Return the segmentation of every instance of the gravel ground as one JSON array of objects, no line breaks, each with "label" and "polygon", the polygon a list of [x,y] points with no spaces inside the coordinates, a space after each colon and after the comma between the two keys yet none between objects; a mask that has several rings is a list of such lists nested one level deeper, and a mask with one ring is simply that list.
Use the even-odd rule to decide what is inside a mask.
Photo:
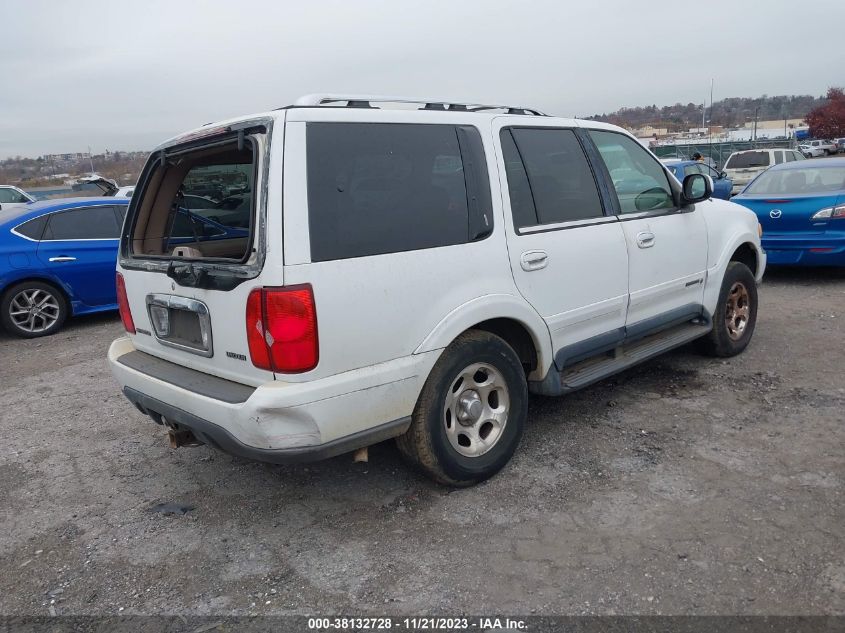
[{"label": "gravel ground", "polygon": [[4,437],[0,458],[0,613],[21,615],[74,614],[309,614],[346,613],[731,614],[845,614],[845,517],[842,494],[845,477],[845,270],[767,272],[756,335],[746,353],[728,361],[706,359],[685,348],[563,399],[532,397],[525,439],[511,465],[495,478],[472,489],[454,491],[434,485],[406,469],[391,442],[372,448],[369,463],[356,465],[348,455],[312,465],[285,467],[251,463],[204,448],[169,449],[163,431],[128,405],[112,380],[104,357],[108,343],[122,332],[116,316],[76,319],[54,338],[28,341],[0,337],[0,420]]}]

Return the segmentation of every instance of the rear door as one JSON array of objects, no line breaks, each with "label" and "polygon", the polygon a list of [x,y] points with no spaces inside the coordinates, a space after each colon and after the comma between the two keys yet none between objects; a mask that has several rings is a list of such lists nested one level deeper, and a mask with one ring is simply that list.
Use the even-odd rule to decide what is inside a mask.
[{"label": "rear door", "polygon": [[519,291],[548,323],[558,366],[616,346],[623,340],[628,292],[628,257],[622,227],[603,200],[596,177],[586,155],[577,128],[507,126],[509,118],[494,121],[494,133],[499,142],[499,170],[507,213],[510,266]]},{"label": "rear door", "polygon": [[284,197],[285,284],[312,284],[318,320],[320,363],[313,371],[284,379],[307,380],[392,361],[405,364],[436,327],[488,296],[509,294],[513,289],[504,234],[500,224],[501,203],[492,199],[488,174],[496,172],[488,133],[471,124],[479,117],[441,111],[366,110],[354,108],[305,108],[288,111],[286,127]]},{"label": "rear door", "polygon": [[59,278],[71,291],[72,298],[92,307],[116,304],[116,299],[114,274],[120,228],[116,211],[113,205],[99,205],[60,211],[50,215],[37,251],[39,259],[49,272]]},{"label": "rear door", "polygon": [[680,320],[701,310],[707,258],[707,233],[702,211],[697,208],[678,210],[668,177],[657,159],[633,138],[615,131],[592,129],[589,133],[603,160],[617,196],[621,223],[625,235],[629,265],[629,301],[626,325],[627,335],[637,335],[675,320]]}]

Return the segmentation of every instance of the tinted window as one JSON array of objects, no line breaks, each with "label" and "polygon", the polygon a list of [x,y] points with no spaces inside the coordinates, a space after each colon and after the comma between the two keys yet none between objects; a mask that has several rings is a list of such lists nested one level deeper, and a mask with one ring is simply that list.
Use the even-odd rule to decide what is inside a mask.
[{"label": "tinted window", "polygon": [[47,222],[47,216],[40,216],[42,217],[35,218],[15,228],[16,232],[29,238],[35,240],[40,240],[44,228]]},{"label": "tinted window", "polygon": [[666,174],[657,160],[634,139],[619,133],[591,130],[590,133],[609,171],[623,214],[674,208],[674,197]]},{"label": "tinted window", "polygon": [[775,164],[780,164],[784,162],[784,152],[782,151],[775,151],[773,152],[774,156]]},{"label": "tinted window", "polygon": [[119,235],[119,228],[115,215],[113,207],[108,205],[102,206],[74,209],[51,214],[42,239],[47,240],[107,239],[116,239]]},{"label": "tinted window", "polygon": [[768,151],[746,151],[748,152],[737,153],[730,156],[725,166],[726,169],[732,169],[758,167],[768,167],[771,163]]},{"label": "tinted window", "polygon": [[536,211],[526,171],[510,131],[504,128],[500,134],[507,177],[507,181],[514,225],[517,229],[538,224]]},{"label": "tinted window", "polygon": [[414,250],[464,243],[469,239],[469,217],[464,167],[456,127],[442,125],[327,123],[308,123],[307,128],[307,171],[311,261],[323,261]]},{"label": "tinted window", "polygon": [[5,203],[28,203],[29,199],[19,192],[11,188],[0,188],[0,204]]},{"label": "tinted window", "polygon": [[511,131],[526,171],[536,212],[537,224],[548,224],[602,217],[603,210],[593,175],[584,153],[573,130],[513,128]]}]

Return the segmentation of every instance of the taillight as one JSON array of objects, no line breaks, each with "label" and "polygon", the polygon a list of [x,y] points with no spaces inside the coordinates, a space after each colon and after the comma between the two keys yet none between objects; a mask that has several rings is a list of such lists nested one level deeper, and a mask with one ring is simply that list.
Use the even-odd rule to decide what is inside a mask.
[{"label": "taillight", "polygon": [[311,284],[276,288],[257,288],[251,291],[247,301],[246,320],[248,343],[252,362],[256,367],[279,373],[298,373],[311,370],[317,365],[319,356],[316,309]]},{"label": "taillight", "polygon": [[133,319],[129,305],[124,279],[121,273],[117,271],[116,276],[117,301],[118,303],[119,313],[125,329],[128,333],[135,334],[136,332]]},{"label": "taillight", "polygon": [[812,216],[811,220],[815,220],[836,219],[845,218],[845,205],[844,205],[823,209],[817,212]]}]

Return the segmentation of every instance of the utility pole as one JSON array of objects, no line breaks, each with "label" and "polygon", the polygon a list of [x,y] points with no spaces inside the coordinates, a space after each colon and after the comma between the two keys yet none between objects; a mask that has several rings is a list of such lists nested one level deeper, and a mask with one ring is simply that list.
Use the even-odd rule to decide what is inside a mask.
[{"label": "utility pole", "polygon": [[94,173],[93,161],[92,159],[91,148],[92,147],[88,146],[88,152],[89,162],[91,170],[91,174],[93,177]]},{"label": "utility pole", "polygon": [[755,147],[756,147],[757,137],[757,126],[758,120],[759,106],[755,108],[755,114],[753,132],[753,142]]}]

